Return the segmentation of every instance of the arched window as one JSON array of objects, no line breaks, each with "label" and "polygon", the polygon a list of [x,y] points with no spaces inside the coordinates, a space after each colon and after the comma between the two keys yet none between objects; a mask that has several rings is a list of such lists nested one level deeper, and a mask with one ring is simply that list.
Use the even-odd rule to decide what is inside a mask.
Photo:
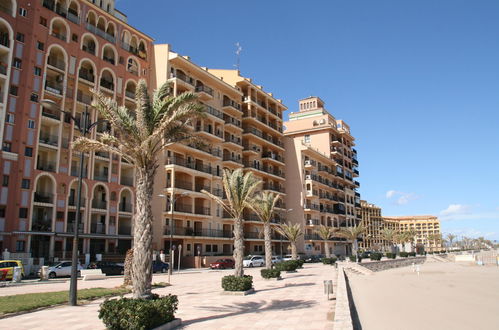
[{"label": "arched window", "polygon": [[139,67],[138,62],[134,59],[130,57],[128,60],[127,65],[127,71],[133,74],[134,75],[138,76],[139,74]]},{"label": "arched window", "polygon": [[50,30],[50,34],[55,37],[63,41],[68,41],[69,27],[68,27],[66,22],[63,20],[59,18],[54,18],[51,22]]},{"label": "arched window", "polygon": [[102,57],[105,61],[110,63],[114,65],[116,64],[116,54],[114,48],[110,45],[109,44],[104,46],[103,51]]}]

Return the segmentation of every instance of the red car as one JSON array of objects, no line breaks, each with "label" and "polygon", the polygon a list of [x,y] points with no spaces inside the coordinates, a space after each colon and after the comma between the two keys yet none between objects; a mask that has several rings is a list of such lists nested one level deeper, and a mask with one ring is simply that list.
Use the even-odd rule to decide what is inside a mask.
[{"label": "red car", "polygon": [[210,269],[219,269],[234,268],[235,266],[235,262],[231,259],[218,259],[218,260],[212,263],[210,263]]}]

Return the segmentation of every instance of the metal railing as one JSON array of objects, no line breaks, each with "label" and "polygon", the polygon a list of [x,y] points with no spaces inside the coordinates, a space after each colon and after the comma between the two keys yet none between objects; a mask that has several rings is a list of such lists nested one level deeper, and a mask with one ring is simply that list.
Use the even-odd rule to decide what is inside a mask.
[{"label": "metal railing", "polygon": [[211,96],[213,96],[213,89],[207,86],[201,85],[199,85],[195,87],[195,91],[198,92],[203,92]]},{"label": "metal railing", "polygon": [[130,203],[126,203],[120,202],[119,205],[119,211],[122,212],[132,212],[132,204]]},{"label": "metal railing", "polygon": [[47,64],[53,67],[57,68],[61,70],[65,70],[65,61],[58,58],[49,56],[47,60]]},{"label": "metal railing", "polygon": [[97,209],[106,209],[107,207],[107,202],[105,201],[93,199],[92,202],[92,208]]},{"label": "metal railing", "polygon": [[34,202],[45,203],[53,203],[54,197],[53,193],[41,192],[36,191],[34,194]]},{"label": "metal railing", "polygon": [[46,144],[54,146],[58,146],[58,138],[60,138],[56,135],[49,134],[44,132],[40,132],[39,139],[40,142]]},{"label": "metal railing", "polygon": [[122,176],[120,179],[120,184],[123,185],[129,186],[133,186],[133,179],[132,177],[128,177]]},{"label": "metal railing", "polygon": [[39,170],[46,171],[55,172],[56,166],[56,162],[48,161],[38,161],[37,165],[37,169]]}]

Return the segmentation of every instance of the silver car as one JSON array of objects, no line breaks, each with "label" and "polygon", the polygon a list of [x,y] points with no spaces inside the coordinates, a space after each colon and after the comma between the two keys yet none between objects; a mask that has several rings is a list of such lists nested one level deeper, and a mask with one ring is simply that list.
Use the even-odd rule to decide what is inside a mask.
[{"label": "silver car", "polygon": [[[48,268],[48,274],[49,278],[53,278],[67,276],[71,276],[71,268],[72,262],[70,261],[63,261],[56,265]],[[80,271],[84,268],[79,264],[78,263],[77,274],[78,278],[80,275]]]},{"label": "silver car", "polygon": [[244,258],[243,263],[243,267],[255,267],[260,266],[258,267],[264,266],[265,262],[263,256],[248,256]]}]

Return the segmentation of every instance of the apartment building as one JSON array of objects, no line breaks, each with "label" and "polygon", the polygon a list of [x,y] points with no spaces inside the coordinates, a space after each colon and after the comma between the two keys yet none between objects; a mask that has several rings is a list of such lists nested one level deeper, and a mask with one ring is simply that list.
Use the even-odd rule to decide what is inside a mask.
[{"label": "apartment building", "polygon": [[[344,121],[335,119],[324,107],[324,102],[318,97],[309,97],[299,101],[299,111],[289,114],[289,121],[285,122],[286,191],[286,204],[291,206],[290,218],[302,224],[305,234],[299,245],[299,251],[308,254],[325,254],[324,243],[316,233],[317,227],[323,225],[338,228],[358,225],[361,219],[360,206],[360,195],[356,190],[360,185],[358,181],[353,179],[359,175],[358,169],[357,153],[354,148],[355,140],[350,132],[350,128]],[[349,253],[350,245],[342,239],[334,237],[331,252],[342,255]]]},{"label": "apartment building", "polygon": [[383,217],[384,222],[392,225],[398,228],[399,232],[405,232],[411,230],[413,230],[416,234],[414,242],[416,244],[416,248],[423,247],[425,251],[436,251],[441,250],[441,242],[436,242],[431,239],[431,235],[437,234],[441,234],[440,220],[436,216],[428,215],[416,215],[414,216],[395,216]]},{"label": "apartment building", "polygon": [[[153,56],[152,39],[128,24],[126,16],[114,8],[114,0],[91,1],[75,0],[6,0],[0,6],[0,75],[2,156],[0,162],[4,182],[0,194],[0,248],[16,252],[30,252],[33,257],[66,257],[70,255],[75,217],[79,155],[70,148],[70,143],[81,134],[71,117],[80,122],[86,109],[90,114],[89,120],[95,122],[101,118],[91,106],[91,90],[95,89],[112,98],[121,105],[133,108],[135,87],[139,79],[144,79],[152,86],[153,82],[150,76]],[[134,199],[134,172],[133,167],[115,155],[104,153],[92,153],[85,156],[82,198],[82,221],[79,228],[81,235],[79,252],[92,254],[124,252],[131,246],[132,218]],[[53,101],[71,116],[41,106],[40,101],[49,99]],[[95,126],[91,134],[93,138],[113,128],[104,122]]]},{"label": "apartment building", "polygon": [[366,231],[359,243],[359,248],[365,250],[380,251],[385,247],[389,247],[391,243],[383,239],[381,233],[384,228],[392,228],[383,219],[382,215],[381,208],[375,205],[364,200],[361,200],[361,216],[362,218],[361,223],[366,229]]}]

